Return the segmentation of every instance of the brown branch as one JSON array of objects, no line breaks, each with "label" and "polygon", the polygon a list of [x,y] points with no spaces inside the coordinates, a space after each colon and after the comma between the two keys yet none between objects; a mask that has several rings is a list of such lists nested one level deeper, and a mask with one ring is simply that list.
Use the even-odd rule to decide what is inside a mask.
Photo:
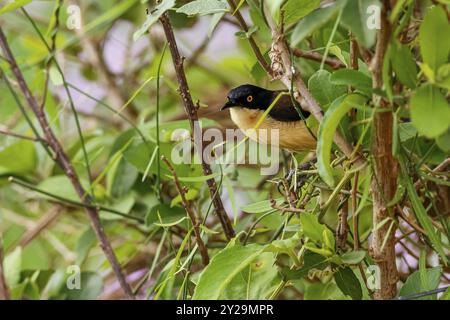
[{"label": "brown branch", "polygon": [[[320,62],[322,61],[323,57],[320,53],[313,51],[304,51],[297,48],[294,48],[292,51],[293,55],[297,57],[308,59],[313,61]],[[327,57],[325,60],[325,64],[329,65],[334,70],[346,67],[344,63],[338,59]]]},{"label": "brown branch", "polygon": [[4,268],[3,263],[4,259],[3,240],[3,239],[0,233],[0,298],[6,300],[10,300],[10,295],[9,288],[8,288],[4,274]]},{"label": "brown branch", "polygon": [[130,287],[126,281],[114,252],[107,238],[100,220],[98,209],[90,207],[92,205],[92,201],[82,186],[78,176],[73,167],[73,166],[51,128],[46,117],[45,113],[40,107],[31,92],[20,70],[9,46],[5,34],[0,26],[0,46],[2,49],[5,57],[9,62],[11,69],[26,100],[36,117],[42,129],[49,146],[55,154],[54,160],[66,174],[81,200],[86,206],[86,211],[91,221],[94,230],[102,248],[127,298],[132,299],[134,298]]},{"label": "brown branch", "polygon": [[24,247],[28,244],[34,239],[44,230],[57,220],[60,215],[62,211],[62,207],[58,205],[49,210],[49,212],[39,219],[39,220],[34,227],[26,232],[21,238],[18,243],[19,246]]},{"label": "brown branch", "polygon": [[46,143],[45,139],[34,137],[27,136],[0,129],[0,135],[2,135],[14,137],[19,139],[31,141],[36,142],[42,142],[47,144],[47,141]]},{"label": "brown branch", "polygon": [[450,157],[448,158],[447,158],[432,170],[433,173],[437,173],[440,172],[445,171],[448,166],[450,166]]},{"label": "brown branch", "polygon": [[349,227],[347,219],[348,219],[348,215],[349,207],[348,200],[345,196],[341,196],[341,199],[343,199],[344,203],[339,211],[338,216],[338,223],[336,231],[336,245],[338,249],[344,250],[347,242]]},{"label": "brown branch", "polygon": [[186,188],[182,187],[175,170],[171,163],[170,163],[166,157],[162,156],[162,159],[166,164],[173,176],[175,185],[181,198],[182,203],[192,223],[193,227],[194,233],[196,240],[202,260],[204,266],[209,265],[209,258],[207,249],[201,237],[200,228],[199,229],[200,223],[195,213],[193,212],[191,203],[186,199],[185,195],[187,192]]},{"label": "brown branch", "polygon": [[276,204],[276,200],[272,198],[270,200],[271,207],[274,209],[281,211],[282,215],[283,214],[287,212],[298,213],[307,213],[307,210],[306,210],[299,208],[292,207],[291,205],[288,207],[283,207]]},{"label": "brown branch", "polygon": [[[378,225],[387,218],[394,219],[394,210],[387,205],[390,200],[394,197],[396,190],[396,184],[398,172],[398,165],[392,153],[393,119],[390,105],[381,97],[375,94],[373,96],[373,102],[376,108],[388,110],[385,112],[375,112],[373,123],[374,136],[372,145],[373,163],[373,170],[374,174],[372,182],[373,208],[373,224]],[[374,295],[375,299],[389,299],[395,297],[398,278],[395,253],[395,228],[389,229],[390,225],[386,224],[373,232],[373,238],[371,244],[371,254],[380,269],[380,288],[376,290]],[[388,12],[390,9],[389,1],[384,0],[381,12],[381,28],[378,33],[378,35],[375,53],[371,62],[371,69],[373,76],[373,89],[379,89],[383,87],[382,70],[385,54],[390,40],[391,28],[388,18]]]},{"label": "brown branch", "polygon": [[396,208],[399,215],[409,226],[415,230],[415,232],[423,234],[424,236],[428,236],[427,235],[426,231],[422,228],[414,221],[412,220],[415,218],[411,217],[412,219],[409,218],[408,215],[405,214],[404,209],[400,207],[401,206],[397,204]]},{"label": "brown branch", "polygon": [[[178,48],[168,14],[166,13],[161,16],[160,21],[163,27],[171,53],[174,67],[179,85],[180,95],[183,101],[184,107],[189,120],[192,134],[194,134],[196,126],[198,127],[198,118],[197,109],[190,94],[189,88],[183,66],[183,59],[180,54]],[[222,227],[226,236],[229,240],[235,237],[235,233],[231,224],[231,222],[225,210],[219,194],[216,182],[213,178],[207,180],[207,183],[216,213],[222,225]],[[205,176],[211,175],[212,171],[210,165],[205,162],[203,156],[203,148],[196,148],[201,160],[203,172]],[[195,143],[195,137],[193,139]]]},{"label": "brown branch", "polygon": [[350,65],[353,70],[358,70],[359,68],[358,60],[359,46],[357,41],[354,35],[352,34],[350,34]]}]

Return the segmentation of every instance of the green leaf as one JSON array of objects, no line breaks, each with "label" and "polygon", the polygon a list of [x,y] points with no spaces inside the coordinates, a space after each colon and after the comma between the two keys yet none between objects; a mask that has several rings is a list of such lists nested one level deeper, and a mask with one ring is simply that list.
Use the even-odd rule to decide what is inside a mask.
[{"label": "green leaf", "polygon": [[119,198],[123,196],[129,192],[133,186],[138,176],[138,171],[135,166],[131,165],[129,162],[122,158],[116,162],[114,166],[108,171],[107,176],[107,194],[115,198]]},{"label": "green leaf", "polygon": [[26,5],[30,3],[31,3],[32,0],[15,0],[4,5],[0,10],[0,15],[13,11]]},{"label": "green leaf", "polygon": [[313,214],[307,213],[300,215],[300,219],[301,227],[303,234],[315,242],[317,242],[321,243],[323,240],[323,233],[326,229],[327,230],[325,226],[323,224],[319,223],[317,216]]},{"label": "green leaf", "polygon": [[276,259],[274,254],[265,252],[256,257],[253,261],[234,277],[220,296],[220,299],[231,300],[257,300],[266,299],[280,281],[276,264]]},{"label": "green leaf", "polygon": [[[417,294],[426,291],[433,290],[437,288],[439,284],[442,271],[442,267],[436,267],[432,268],[429,268],[425,270],[426,283],[429,285],[426,287],[423,286],[420,274],[420,271],[416,271],[409,275],[406,281],[400,290],[399,296],[407,296]],[[436,299],[436,295],[432,295],[419,298],[417,299],[424,300],[432,300]]]},{"label": "green leaf", "polygon": [[339,289],[335,283],[330,281],[326,283],[317,282],[309,284],[305,290],[304,300],[342,300],[343,296],[340,293]]},{"label": "green leaf", "polygon": [[197,15],[204,15],[220,13],[227,12],[228,10],[228,6],[226,2],[218,0],[196,0],[188,3],[177,9],[176,12],[185,14],[189,16]]},{"label": "green leaf", "polygon": [[362,290],[361,285],[358,279],[350,267],[346,267],[344,268],[339,268],[337,272],[334,275],[334,279],[336,283],[339,288],[344,294],[349,296],[355,300],[362,300]]},{"label": "green leaf", "polygon": [[320,0],[289,0],[283,5],[284,13],[284,24],[290,24],[296,22],[310,13],[314,10],[318,8],[320,4]]},{"label": "green leaf", "polygon": [[[279,24],[279,16],[280,8],[284,1],[285,0],[272,0],[270,1],[266,1],[265,4],[267,7],[268,11],[272,16],[277,24],[278,22]],[[259,9],[260,11],[262,10],[260,9]]]},{"label": "green leaf", "polygon": [[349,69],[342,69],[332,73],[330,80],[333,84],[338,85],[344,85],[351,86],[361,92],[368,96],[370,96],[372,92],[372,79],[361,71]]},{"label": "green leaf", "polygon": [[450,129],[448,129],[445,133],[436,138],[436,143],[440,149],[447,153],[450,152]]},{"label": "green leaf", "polygon": [[362,261],[365,257],[366,254],[365,251],[361,250],[357,251],[353,251],[347,252],[340,256],[341,259],[343,263],[352,265],[357,264]]},{"label": "green leaf", "polygon": [[450,33],[450,28],[445,11],[439,6],[435,6],[427,12],[419,30],[419,40],[422,57],[424,62],[428,65],[436,72],[441,65],[447,62],[448,57],[450,50],[450,41],[448,41],[448,36]]},{"label": "green leaf", "polygon": [[91,248],[97,243],[97,239],[94,230],[90,227],[88,227],[86,231],[84,231],[77,241],[75,250],[77,254],[77,256],[76,261],[77,265],[81,265],[84,261],[88,255]]},{"label": "green leaf", "polygon": [[32,141],[19,140],[19,141],[12,144],[6,147],[0,146],[0,172],[14,173],[19,174],[23,174],[32,172],[36,168],[37,160],[36,149]]},{"label": "green leaf", "polygon": [[[185,193],[185,197],[187,201],[189,201],[195,199],[198,195],[198,191],[195,189],[190,189]],[[180,196],[179,194],[174,198],[173,198],[171,202],[170,207],[173,207],[182,202],[181,194]]]},{"label": "green leaf", "polygon": [[328,258],[332,257],[334,253],[330,249],[323,247],[319,247],[313,243],[311,242],[309,242],[304,245],[304,246],[306,249],[310,251],[318,254]]},{"label": "green leaf", "polygon": [[450,287],[448,287],[445,291],[441,297],[441,300],[450,300]]},{"label": "green leaf", "polygon": [[147,16],[146,20],[140,29],[139,29],[134,33],[133,37],[134,41],[138,40],[140,37],[144,35],[155,22],[157,22],[160,17],[168,10],[174,7],[175,5],[175,0],[163,0],[162,2],[158,4],[152,12]]},{"label": "green leaf", "polygon": [[426,210],[423,205],[417,193],[406,166],[404,157],[402,156],[399,160],[400,167],[403,180],[405,185],[416,217],[420,224],[426,232],[426,234],[432,244],[434,248],[441,258],[445,265],[447,263],[447,259],[441,242],[441,238],[439,234],[435,230],[432,223],[431,218],[427,214]]},{"label": "green leaf", "polygon": [[331,73],[325,70],[319,70],[313,74],[308,81],[308,87],[311,93],[321,106],[325,109],[337,98],[341,96],[347,92],[347,88],[342,85],[337,85],[331,82]]},{"label": "green leaf", "polygon": [[416,89],[417,77],[417,69],[415,60],[408,46],[404,45],[398,44],[394,42],[391,47],[390,55],[392,63],[392,67],[396,74],[400,82],[412,89]]},{"label": "green leaf", "polygon": [[322,122],[319,128],[317,148],[316,147],[319,176],[330,186],[333,187],[335,182],[330,162],[331,156],[331,149],[332,147],[334,134],[342,118],[354,107],[363,105],[367,99],[363,96],[358,94],[352,94],[338,98],[335,100],[325,114]]},{"label": "green leaf", "polygon": [[315,31],[326,24],[326,23],[332,19],[345,4],[347,0],[338,0],[333,4],[325,8],[321,8],[314,11],[305,17],[297,24],[292,33],[291,38],[291,45],[296,46],[303,40],[307,37],[311,35]]},{"label": "green leaf", "polygon": [[63,77],[55,65],[52,64],[50,67],[49,72],[49,76],[54,86],[60,86],[64,84],[64,80]]},{"label": "green leaf", "polygon": [[300,242],[300,238],[298,233],[295,234],[295,235],[289,238],[280,240],[276,240],[271,242],[266,250],[268,251],[282,253],[288,253],[292,251]]},{"label": "green leaf", "polygon": [[180,207],[170,207],[168,204],[160,203],[153,207],[147,214],[145,218],[145,223],[147,227],[154,223],[171,224],[179,221],[187,215],[184,209]]},{"label": "green leaf", "polygon": [[[244,212],[252,214],[263,213],[268,212],[274,210],[271,205],[271,202],[268,200],[264,200],[258,202],[249,204],[247,205],[241,206],[241,210]],[[281,198],[277,198],[279,199],[275,199],[277,205],[283,204],[284,200],[285,199]]]},{"label": "green leaf", "polygon": [[245,246],[237,245],[229,245],[218,253],[211,259],[210,263],[202,272],[192,298],[195,300],[214,300],[218,299],[235,277],[237,275],[252,263],[255,259],[259,257],[266,247],[255,244]]},{"label": "green leaf", "polygon": [[369,28],[369,23],[376,19],[376,13],[367,9],[374,8],[381,8],[381,3],[377,0],[350,0],[344,8],[341,20],[343,25],[347,27],[356,37],[361,45],[369,49],[375,42],[377,30],[373,27]]},{"label": "green leaf", "polygon": [[215,30],[218,25],[223,17],[224,17],[225,13],[217,13],[212,16],[208,30],[208,36],[210,39]]},{"label": "green leaf", "polygon": [[89,272],[82,272],[79,274],[80,278],[80,289],[70,289],[64,286],[63,293],[65,295],[65,299],[70,300],[94,300],[102,293],[103,289],[103,280],[101,276],[95,272],[87,271]]},{"label": "green leaf", "polygon": [[323,256],[316,253],[310,251],[306,251],[303,258],[303,264],[300,268],[296,270],[292,270],[289,268],[283,268],[282,273],[284,280],[293,280],[305,278],[307,277],[310,270],[316,269],[321,270],[325,269],[328,265],[327,259]]},{"label": "green leaf", "polygon": [[14,251],[5,256],[3,263],[4,267],[4,276],[9,287],[12,287],[18,284],[20,280],[20,275],[22,268],[22,249],[19,245]]},{"label": "green leaf", "polygon": [[38,188],[44,191],[70,200],[77,201],[79,200],[79,198],[69,179],[64,175],[59,175],[55,176],[52,176],[46,179],[38,185]]},{"label": "green leaf", "polygon": [[411,114],[411,118],[412,122],[417,129],[419,133],[431,138],[436,137],[444,133],[450,127],[450,106],[445,97],[439,89],[429,84],[426,84],[418,89],[410,100]]},{"label": "green leaf", "polygon": [[426,250],[422,249],[420,253],[419,260],[419,274],[422,288],[428,288],[429,286],[426,268]]}]

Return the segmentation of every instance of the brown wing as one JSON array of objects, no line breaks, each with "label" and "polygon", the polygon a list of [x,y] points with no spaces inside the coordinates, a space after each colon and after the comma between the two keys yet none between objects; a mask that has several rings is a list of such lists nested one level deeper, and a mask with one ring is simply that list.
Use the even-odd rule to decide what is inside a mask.
[{"label": "brown wing", "polygon": [[[288,95],[284,95],[280,97],[280,98],[272,109],[269,113],[270,116],[276,120],[284,122],[289,122],[302,120],[302,119],[293,105],[291,98],[292,97]],[[305,119],[310,115],[309,112],[302,110],[302,114]],[[273,98],[274,100],[279,93],[279,92],[274,92],[274,96]]]}]

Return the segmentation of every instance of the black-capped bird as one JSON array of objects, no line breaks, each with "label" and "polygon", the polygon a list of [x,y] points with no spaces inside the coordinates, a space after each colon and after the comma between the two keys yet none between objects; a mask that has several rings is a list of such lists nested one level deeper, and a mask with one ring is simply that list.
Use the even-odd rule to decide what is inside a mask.
[{"label": "black-capped bird", "polygon": [[[303,119],[309,118],[309,112],[302,110],[302,118],[299,114],[293,105],[290,94],[282,95],[272,108],[264,120],[255,131],[258,121],[266,110],[269,108],[274,100],[282,91],[273,91],[249,84],[245,84],[235,88],[230,91],[227,96],[228,100],[221,110],[230,109],[231,120],[248,136],[252,139],[261,143],[265,143],[277,145],[282,148],[294,151],[311,151],[315,149],[316,145],[316,138],[312,136]],[[261,134],[259,129],[265,129],[268,134]],[[274,138],[277,136],[272,130],[278,130],[278,139]]]}]

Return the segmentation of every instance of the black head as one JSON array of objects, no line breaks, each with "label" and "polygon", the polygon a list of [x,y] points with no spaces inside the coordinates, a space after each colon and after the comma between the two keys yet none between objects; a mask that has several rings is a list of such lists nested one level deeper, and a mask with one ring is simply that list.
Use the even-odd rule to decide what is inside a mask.
[{"label": "black head", "polygon": [[273,91],[268,90],[260,87],[248,84],[246,84],[235,88],[230,91],[227,96],[228,100],[221,110],[234,107],[241,107],[251,109],[255,109],[266,110],[270,104],[273,96]]}]

